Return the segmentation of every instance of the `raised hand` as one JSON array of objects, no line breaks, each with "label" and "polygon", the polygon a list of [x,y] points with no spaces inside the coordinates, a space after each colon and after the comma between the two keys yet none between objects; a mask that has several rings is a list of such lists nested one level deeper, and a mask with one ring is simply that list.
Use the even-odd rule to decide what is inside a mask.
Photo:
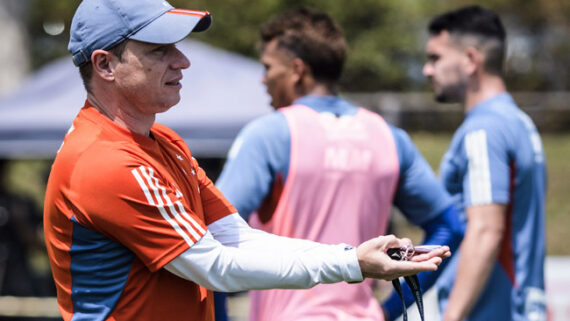
[{"label": "raised hand", "polygon": [[425,271],[434,271],[442,261],[442,258],[449,257],[451,254],[447,246],[443,246],[427,253],[414,256],[410,261],[397,261],[390,258],[387,254],[387,249],[403,247],[411,245],[410,239],[399,239],[392,235],[380,236],[362,243],[357,249],[357,255],[362,273],[364,277],[388,280],[392,280],[398,277],[416,274]]}]

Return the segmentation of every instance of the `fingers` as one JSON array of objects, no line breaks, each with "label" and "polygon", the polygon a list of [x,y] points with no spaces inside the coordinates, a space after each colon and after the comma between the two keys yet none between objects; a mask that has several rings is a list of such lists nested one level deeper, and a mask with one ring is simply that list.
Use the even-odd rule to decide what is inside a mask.
[{"label": "fingers", "polygon": [[436,257],[425,261],[420,262],[404,261],[391,261],[394,263],[389,267],[387,268],[384,275],[378,275],[374,277],[390,281],[399,277],[413,275],[422,272],[429,271],[433,271],[437,270],[438,266],[441,262],[442,259],[440,257]]},{"label": "fingers", "polygon": [[442,260],[440,257],[434,257],[424,261],[420,262],[404,261],[400,261],[394,262],[400,265],[397,267],[401,273],[407,273],[403,275],[403,276],[416,274],[420,272],[429,271],[433,271],[437,270],[438,266],[441,264]]},{"label": "fingers", "polygon": [[412,241],[408,238],[401,238],[400,241],[400,246],[403,247],[412,246]]},{"label": "fingers", "polygon": [[412,246],[412,241],[408,238],[398,238],[394,235],[390,234],[390,235],[383,236],[379,236],[374,240],[377,240],[378,244],[382,249],[395,248],[400,248],[410,246]]},{"label": "fingers", "polygon": [[450,255],[448,246],[443,246],[427,253],[416,256],[410,261],[396,261],[391,259],[386,252],[388,248],[399,248],[411,245],[410,239],[399,239],[392,235],[387,236],[380,236],[365,242],[357,247],[357,255],[363,276],[379,279],[391,280],[401,276],[406,276],[415,274],[425,271],[435,271],[441,263],[443,258]]},{"label": "fingers", "polygon": [[412,245],[411,240],[406,238],[400,239],[391,234],[386,236],[380,236],[365,242],[357,248],[357,255],[363,276],[377,279],[392,280],[398,277],[411,275],[426,271],[435,271],[442,262],[443,258],[449,257],[451,254],[448,246],[444,246],[438,247],[427,253],[414,256],[410,261],[396,261],[387,256],[387,249],[392,248],[400,248]]},{"label": "fingers", "polygon": [[376,238],[380,246],[384,249],[390,248],[393,247],[399,247],[401,246],[401,242],[402,240],[397,238],[393,235],[387,235],[385,236],[380,236]]},{"label": "fingers", "polygon": [[444,258],[450,257],[452,255],[448,246],[443,246],[441,247],[433,250],[428,253],[423,254],[414,256],[411,261],[418,262],[425,261],[435,257]]}]

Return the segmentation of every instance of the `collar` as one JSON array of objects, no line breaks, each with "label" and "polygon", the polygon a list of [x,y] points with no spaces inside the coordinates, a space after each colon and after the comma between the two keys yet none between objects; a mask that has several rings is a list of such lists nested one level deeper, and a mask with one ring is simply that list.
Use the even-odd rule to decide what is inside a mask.
[{"label": "collar", "polygon": [[293,105],[304,105],[318,112],[329,112],[334,114],[338,116],[343,115],[351,115],[357,113],[357,108],[346,100],[338,96],[329,96],[307,95],[309,96],[304,96],[294,101]]},{"label": "collar", "polygon": [[514,104],[514,100],[510,94],[506,92],[504,92],[489,98],[482,101],[477,104],[466,113],[466,117],[473,115],[493,109],[497,107],[497,106],[512,105]]}]

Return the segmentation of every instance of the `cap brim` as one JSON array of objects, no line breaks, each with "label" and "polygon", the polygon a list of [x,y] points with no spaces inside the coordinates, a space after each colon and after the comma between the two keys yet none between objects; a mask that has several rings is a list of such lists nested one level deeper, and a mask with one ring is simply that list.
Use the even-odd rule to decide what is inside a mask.
[{"label": "cap brim", "polygon": [[167,44],[179,42],[192,32],[198,32],[206,30],[210,27],[212,19],[209,12],[180,9],[173,9],[166,12],[150,23],[128,38],[144,42],[160,44]]}]

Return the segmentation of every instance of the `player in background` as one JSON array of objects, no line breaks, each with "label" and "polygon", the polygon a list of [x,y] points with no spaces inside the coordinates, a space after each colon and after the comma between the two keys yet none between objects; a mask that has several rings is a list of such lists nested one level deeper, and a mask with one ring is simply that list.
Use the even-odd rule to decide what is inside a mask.
[{"label": "player in background", "polygon": [[440,173],[444,185],[452,196],[467,223],[466,233],[460,249],[438,282],[440,303],[445,321],[462,320],[545,320],[544,266],[545,246],[544,206],[546,187],[546,167],[540,137],[532,120],[520,109],[508,93],[502,77],[506,43],[506,33],[498,16],[491,11],[477,6],[470,6],[442,14],[431,21],[428,28],[430,36],[426,46],[427,60],[422,73],[429,78],[438,102],[462,103],[465,111],[465,119],[454,135],[450,145],[441,162]]},{"label": "player in background", "polygon": [[[346,45],[342,30],[327,14],[303,8],[287,12],[269,21],[261,30],[262,62],[265,67],[264,81],[276,112],[252,121],[240,132],[229,153],[228,160],[216,185],[252,226],[279,235],[333,244],[343,240],[356,244],[373,236],[385,234],[392,206],[397,206],[411,222],[422,227],[426,231],[425,244],[448,244],[452,249],[459,244],[462,233],[452,201],[405,132],[386,123],[381,116],[353,105],[337,95],[337,83],[345,63]],[[373,294],[372,280],[356,285],[341,284],[321,286],[305,291],[289,290],[250,291],[250,320],[383,320],[382,309]],[[395,292],[385,306],[391,319],[402,313],[400,299]],[[434,283],[437,273],[420,274],[422,288],[427,289]],[[412,294],[407,287],[407,303],[413,302]]]},{"label": "player in background", "polygon": [[309,288],[319,283],[342,282],[359,282],[368,277],[389,279],[426,270],[435,270],[448,249],[443,248],[409,262],[396,262],[387,257],[386,248],[407,245],[409,241],[379,235],[355,248],[344,244],[329,245],[280,237],[250,228],[206,176],[182,139],[170,129],[154,122],[156,113],[164,112],[179,102],[183,69],[190,67],[190,61],[174,46],[191,32],[206,30],[211,22],[210,13],[174,8],[164,0],[116,1],[83,0],[79,6],[72,21],[69,49],[81,73],[87,92],[87,100],[75,119],[54,162],[49,179],[45,198],[44,229],[50,263],[57,288],[58,304],[63,320],[214,320],[214,310],[211,290],[231,291],[272,288]]}]

